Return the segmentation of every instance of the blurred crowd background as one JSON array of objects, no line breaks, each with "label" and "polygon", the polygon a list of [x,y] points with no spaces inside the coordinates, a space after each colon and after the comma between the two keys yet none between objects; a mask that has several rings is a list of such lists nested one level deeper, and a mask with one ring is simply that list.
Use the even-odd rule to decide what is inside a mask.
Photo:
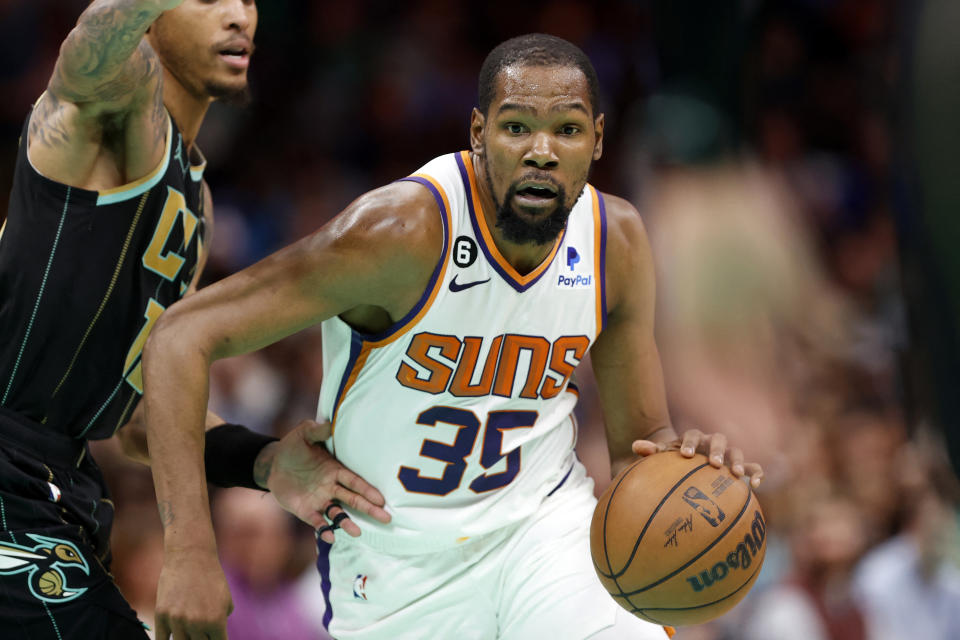
[{"label": "blurred crowd background", "polygon": [[[928,373],[916,326],[937,326],[937,292],[913,265],[905,230],[919,226],[904,136],[912,64],[925,3],[866,0],[615,1],[557,0],[549,3],[352,0],[262,0],[249,108],[214,106],[199,137],[215,202],[216,229],[205,281],[215,281],[323,225],[360,193],[408,174],[436,155],[465,148],[479,65],[492,45],[520,33],[543,30],[581,45],[598,68],[606,123],[604,154],[590,179],[599,189],[630,198],[645,217],[658,263],[658,335],[675,426],[723,431],[767,472],[759,494],[768,518],[768,554],[759,583],[740,607],[711,624],[681,630],[676,640],[944,640],[960,638],[960,549],[957,483],[938,427],[949,422],[933,408],[937,377]],[[228,626],[232,640],[324,638],[313,534],[260,493],[240,489],[213,493],[215,525],[236,608]],[[314,413],[321,377],[319,332],[309,330],[255,354],[216,363],[211,392],[212,409],[228,420],[278,435]],[[32,102],[43,91],[61,42],[86,4],[85,0],[0,0],[0,192],[8,193],[20,128]],[[110,481],[118,513],[113,536],[115,576],[142,618],[150,622],[163,547],[150,476],[108,440],[94,447]],[[581,367],[580,454],[596,480],[598,494],[610,480],[601,417],[588,366]],[[925,290],[926,307],[909,304],[912,285]]]}]

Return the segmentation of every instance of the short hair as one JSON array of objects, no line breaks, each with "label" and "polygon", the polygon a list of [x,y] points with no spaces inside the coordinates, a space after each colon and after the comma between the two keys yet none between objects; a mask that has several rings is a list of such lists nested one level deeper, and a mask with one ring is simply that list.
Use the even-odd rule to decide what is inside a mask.
[{"label": "short hair", "polygon": [[478,86],[479,111],[486,115],[493,100],[497,75],[507,67],[515,65],[526,66],[564,66],[575,67],[581,71],[587,80],[591,107],[596,118],[599,99],[599,81],[595,70],[590,60],[580,48],[566,40],[549,34],[533,33],[512,38],[501,43],[488,54],[481,67]]}]

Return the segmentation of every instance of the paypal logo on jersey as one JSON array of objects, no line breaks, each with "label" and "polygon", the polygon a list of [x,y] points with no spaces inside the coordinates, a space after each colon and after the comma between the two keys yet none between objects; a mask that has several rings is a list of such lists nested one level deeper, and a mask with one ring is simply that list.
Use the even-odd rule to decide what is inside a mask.
[{"label": "paypal logo on jersey", "polygon": [[[592,284],[592,274],[585,275],[581,274],[575,274],[567,275],[561,274],[558,276],[557,287],[566,289],[587,287]],[[577,270],[577,264],[581,261],[581,257],[575,248],[571,246],[567,250],[567,265],[571,272]]]},{"label": "paypal logo on jersey", "polygon": [[592,274],[586,275],[578,274],[574,276],[566,276],[561,274],[558,278],[557,287],[560,288],[576,288],[587,287],[592,284]]}]

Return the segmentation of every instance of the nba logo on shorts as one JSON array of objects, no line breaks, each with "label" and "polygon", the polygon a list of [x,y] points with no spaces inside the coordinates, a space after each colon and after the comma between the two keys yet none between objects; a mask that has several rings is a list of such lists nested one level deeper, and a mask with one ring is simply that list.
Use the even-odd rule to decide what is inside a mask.
[{"label": "nba logo on shorts", "polygon": [[367,580],[367,576],[362,574],[358,574],[355,579],[353,589],[353,596],[357,599],[367,600],[365,589]]}]

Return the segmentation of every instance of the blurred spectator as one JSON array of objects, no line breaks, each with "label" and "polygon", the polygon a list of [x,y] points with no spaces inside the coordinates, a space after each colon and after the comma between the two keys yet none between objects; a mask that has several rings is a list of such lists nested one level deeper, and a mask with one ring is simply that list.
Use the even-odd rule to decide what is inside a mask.
[{"label": "blurred spectator", "polygon": [[[315,640],[328,637],[322,627],[313,624],[313,617],[304,612],[291,570],[309,571],[317,577],[313,567],[291,567],[291,561],[298,558],[295,548],[297,541],[290,516],[283,511],[270,496],[257,491],[240,488],[220,491],[216,495],[213,514],[220,557],[232,595],[234,610],[228,619],[227,629],[231,640]],[[312,604],[323,609],[322,597]]]},{"label": "blurred spectator", "polygon": [[743,624],[742,640],[867,640],[863,613],[851,597],[849,585],[852,570],[864,547],[865,539],[860,510],[854,502],[839,496],[826,496],[821,499],[807,504],[795,520],[792,544],[794,569],[788,578],[758,594],[752,601],[750,610]]},{"label": "blurred spectator", "polygon": [[[803,437],[807,422],[821,420],[820,410],[830,391],[825,381],[834,369],[850,361],[849,336],[855,314],[828,277],[802,223],[790,188],[774,173],[752,165],[658,171],[643,204],[658,271],[658,342],[674,421],[682,428],[693,424],[705,430],[722,430],[751,458],[768,466],[767,487],[795,473],[795,450],[790,441]],[[821,396],[816,403],[804,403],[805,396]]]},{"label": "blurred spectator", "polygon": [[955,481],[946,470],[946,460],[935,462],[940,456],[912,446],[894,468],[903,483],[902,502],[907,514],[902,532],[878,545],[863,558],[854,577],[855,592],[866,613],[870,640],[952,640],[960,637],[960,541],[956,507],[957,489]]},{"label": "blurred spectator", "polygon": [[113,554],[112,570],[116,576],[118,587],[137,614],[141,621],[153,630],[158,580],[162,566],[163,550],[163,534],[158,513],[154,505],[147,502],[139,502],[118,511],[113,530],[111,546]]}]

